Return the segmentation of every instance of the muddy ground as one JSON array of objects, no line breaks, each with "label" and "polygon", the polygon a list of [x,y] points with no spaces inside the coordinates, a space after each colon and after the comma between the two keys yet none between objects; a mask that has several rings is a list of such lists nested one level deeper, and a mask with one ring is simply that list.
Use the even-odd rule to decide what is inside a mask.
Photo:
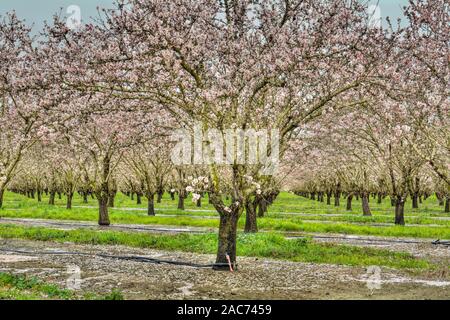
[{"label": "muddy ground", "polygon": [[[413,274],[387,268],[376,269],[320,264],[300,263],[239,257],[239,269],[233,273],[203,268],[122,260],[97,256],[97,254],[105,254],[117,256],[142,256],[166,260],[192,262],[202,264],[214,263],[214,256],[210,255],[131,248],[122,246],[91,246],[68,243],[58,243],[2,239],[0,243],[0,271],[31,275],[63,287],[69,286],[74,287],[80,292],[94,292],[107,295],[112,289],[119,289],[126,299],[450,299],[450,279],[444,267],[442,271]],[[398,248],[445,264],[449,262],[449,248],[422,243],[423,244],[400,244]],[[43,254],[50,252],[56,253],[67,252],[62,254]],[[69,251],[79,255],[65,254]],[[80,269],[79,277],[75,270]],[[355,245],[363,245],[360,241]]]}]

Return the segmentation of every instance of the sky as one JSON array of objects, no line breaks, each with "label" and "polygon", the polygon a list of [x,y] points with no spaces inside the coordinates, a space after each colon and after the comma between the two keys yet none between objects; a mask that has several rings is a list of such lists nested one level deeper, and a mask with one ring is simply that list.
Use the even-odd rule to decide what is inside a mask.
[{"label": "sky", "polygon": [[[45,20],[50,21],[53,14],[61,12],[67,16],[75,16],[79,13],[74,11],[74,6],[78,6],[80,15],[82,22],[89,22],[91,17],[98,16],[97,7],[112,7],[114,0],[0,0],[0,16],[13,9],[21,19],[25,19],[28,24],[34,24],[33,32],[42,28]],[[402,17],[402,7],[408,4],[408,0],[361,0],[366,1],[372,4],[379,4],[381,16],[382,18],[389,16],[395,21],[397,17]]]}]

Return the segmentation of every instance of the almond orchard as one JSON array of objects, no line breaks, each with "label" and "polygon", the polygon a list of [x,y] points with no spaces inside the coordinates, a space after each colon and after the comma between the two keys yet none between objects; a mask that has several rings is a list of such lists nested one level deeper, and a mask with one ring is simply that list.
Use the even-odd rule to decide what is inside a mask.
[{"label": "almond orchard", "polygon": [[[14,11],[0,16],[0,238],[6,248],[31,247],[38,256],[46,245],[86,252],[91,244],[104,254],[112,244],[111,255],[139,254],[150,255],[157,249],[173,263],[178,251],[180,259],[209,268],[194,275],[178,266],[158,267],[148,280],[150,288],[160,281],[160,286],[136,296],[119,285],[100,287],[98,283],[88,283],[83,290],[109,297],[124,298],[230,298],[225,289],[209,289],[221,281],[231,289],[229,270],[236,279],[238,298],[323,298],[322,283],[307,296],[303,287],[295,288],[291,297],[284,288],[314,274],[304,265],[316,264],[334,285],[335,298],[366,297],[365,279],[346,286],[341,277],[354,277],[353,268],[382,267],[388,279],[383,297],[408,298],[445,298],[450,296],[449,242],[450,236],[450,72],[450,6],[446,0],[412,0],[403,8],[404,24],[388,18],[378,25],[372,23],[373,16],[364,1],[260,0],[117,0],[112,8],[98,8],[98,16],[73,28],[58,12],[38,33]],[[92,258],[92,265],[70,257],[83,271],[111,273],[131,269],[114,277],[124,283],[145,271],[118,259],[108,266]],[[265,277],[262,262],[254,262],[254,257],[286,264],[286,280],[278,280],[275,266],[270,266]],[[12,278],[2,277],[6,264],[0,251],[0,297],[12,297],[2,289]],[[171,292],[171,282],[189,283],[181,296]],[[269,293],[255,287],[270,282],[281,284]],[[63,258],[44,256],[42,261],[62,266]],[[58,298],[80,298],[79,293],[57,292]],[[420,288],[411,289],[403,283],[393,285],[398,277]],[[177,280],[166,277],[180,268]],[[47,296],[33,286],[32,294]],[[214,284],[199,285],[202,278]]]}]

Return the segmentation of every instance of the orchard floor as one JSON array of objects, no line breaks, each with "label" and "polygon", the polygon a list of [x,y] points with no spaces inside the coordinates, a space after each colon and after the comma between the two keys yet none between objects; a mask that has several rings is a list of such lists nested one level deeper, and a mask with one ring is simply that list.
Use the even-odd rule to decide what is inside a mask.
[{"label": "orchard floor", "polygon": [[[122,255],[136,255],[168,260],[183,261],[205,264],[214,262],[214,256],[210,255],[131,248],[122,246],[91,246],[68,243],[59,243],[18,240],[2,240],[0,256],[0,272],[23,274],[65,287],[72,274],[67,272],[69,267],[79,266],[81,281],[79,291],[84,292],[107,293],[119,288],[125,299],[450,299],[450,282],[448,278],[434,273],[413,274],[388,268],[381,268],[378,281],[374,281],[374,273],[368,273],[367,268],[322,264],[300,263],[262,259],[239,257],[239,268],[236,272],[214,271],[209,268],[196,268],[164,264],[158,264],[99,257],[94,254]],[[49,251],[56,252],[72,252],[83,253],[88,255],[42,254]],[[436,256],[445,255],[446,248],[430,248],[430,252],[437,249]]]},{"label": "orchard floor", "polygon": [[[435,263],[445,266],[450,264],[450,247],[443,245],[434,245],[432,239],[399,238],[372,236],[363,235],[359,236],[355,235],[351,235],[314,233],[284,232],[285,238],[296,238],[305,236],[310,237],[315,241],[375,248],[400,252],[407,252],[418,258],[424,258]],[[186,226],[187,227],[152,225],[130,224],[117,224],[106,227],[102,227],[95,223],[84,221],[65,221],[45,219],[5,218],[0,218],[0,225],[14,225],[26,227],[40,227],[61,230],[77,230],[84,229],[101,231],[106,230],[130,232],[139,232],[157,234],[201,233],[217,232],[212,228],[205,228]]]},{"label": "orchard floor", "polygon": [[[121,246],[76,244],[68,242],[40,241],[0,238],[0,272],[33,276],[65,289],[68,278],[72,279],[68,267],[79,267],[81,271],[81,293],[109,294],[113,290],[119,290],[126,299],[450,299],[450,247],[431,244],[434,239],[450,239],[450,214],[443,213],[435,198],[431,197],[422,203],[419,209],[406,208],[407,226],[394,228],[392,208],[387,198],[380,205],[371,200],[373,217],[361,217],[361,201],[355,201],[351,212],[345,210],[345,206],[335,207],[283,192],[270,209],[267,217],[259,219],[260,232],[276,232],[288,238],[308,236],[316,242],[323,242],[409,253],[413,257],[431,262],[436,267],[422,270],[393,269],[386,267],[358,267],[339,264],[326,264],[295,262],[266,258],[238,257],[239,269],[235,272],[214,271],[210,268],[195,268],[177,265],[158,264],[101,257],[97,254],[129,256],[142,256],[173,261],[184,261],[201,264],[211,264],[216,258],[212,255],[186,252],[158,250]],[[187,199],[185,211],[176,210],[176,202],[165,195],[161,204],[156,205],[157,217],[147,217],[145,204],[139,205],[124,195],[118,194],[115,208],[111,210],[112,225],[107,228],[97,226],[97,209],[92,198],[87,206],[78,195],[74,200],[73,210],[64,209],[64,199],[57,201],[56,206],[49,206],[45,197],[42,202],[7,192],[4,205],[0,212],[0,227],[11,225],[25,228],[100,231],[105,230],[144,234],[173,235],[184,233],[206,233],[217,232],[217,214],[205,198],[200,209]],[[68,251],[84,255],[63,254]],[[244,216],[238,228],[243,229]],[[51,251],[59,254],[45,254]]]}]

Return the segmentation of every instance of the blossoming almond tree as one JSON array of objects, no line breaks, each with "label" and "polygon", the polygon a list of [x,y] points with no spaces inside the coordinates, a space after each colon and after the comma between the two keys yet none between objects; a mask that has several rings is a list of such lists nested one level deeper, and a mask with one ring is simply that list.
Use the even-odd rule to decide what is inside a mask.
[{"label": "blossoming almond tree", "polygon": [[63,94],[56,94],[55,89],[51,81],[51,75],[45,68],[46,57],[43,51],[38,47],[33,46],[33,39],[30,35],[30,29],[12,13],[0,18],[0,158],[0,207],[2,206],[3,194],[14,176],[18,166],[25,152],[46,134],[45,123],[52,121],[51,110],[67,97]]},{"label": "blossoming almond tree", "polygon": [[[168,178],[172,178],[171,188],[179,190],[179,208],[184,208],[184,200],[189,192],[198,204],[205,192],[220,216],[217,267],[236,263],[236,235],[239,217],[246,211],[245,232],[257,232],[257,206],[262,215],[279,192],[285,175],[306,190],[311,198],[329,203],[333,194],[336,207],[344,195],[350,209],[353,195],[362,197],[364,214],[369,215],[369,193],[377,190],[379,197],[390,193],[395,208],[395,223],[404,225],[403,208],[408,195],[416,202],[422,189],[437,191],[442,202],[448,195],[448,70],[449,10],[446,0],[411,1],[406,11],[410,25],[397,31],[373,27],[367,7],[359,1],[265,0],[222,1],[218,0],[119,0],[115,10],[105,10],[97,25],[88,24],[71,31],[58,16],[45,30],[38,46],[33,46],[28,28],[12,14],[0,22],[0,204],[3,192],[16,174],[23,157],[27,153],[21,176],[15,179],[14,189],[39,194],[47,175],[50,193],[66,189],[69,202],[75,190],[95,194],[99,203],[99,225],[109,225],[108,205],[113,205],[115,193],[120,189],[149,198],[149,214],[154,214],[153,196],[161,195]],[[236,144],[239,138],[226,139],[230,129],[235,132],[268,130],[276,141],[261,157],[270,161],[259,163],[238,160],[234,154],[230,162],[211,161],[216,141],[223,148]],[[170,145],[165,142],[170,130],[193,127],[196,123],[203,134],[212,129],[216,134],[200,141],[203,153],[189,157],[194,163],[173,166],[168,162]],[[43,152],[27,152],[33,145],[48,148],[50,174],[41,170]],[[276,155],[281,159],[280,172],[263,173],[264,166],[276,162]],[[257,143],[247,138],[244,152],[254,151]]]},{"label": "blossoming almond tree", "polygon": [[124,165],[123,165],[125,172],[129,172],[136,177],[136,180],[140,182],[143,190],[142,190],[148,201],[148,215],[153,216],[155,215],[154,198],[156,194],[161,194],[161,190],[163,190],[172,169],[172,164],[170,161],[170,143],[161,139],[159,142],[155,139],[151,140],[138,145],[133,148],[128,149],[124,156]]},{"label": "blossoming almond tree", "polygon": [[[279,129],[280,133],[280,150],[287,145],[293,132],[302,124],[320,115],[324,108],[336,108],[349,103],[357,103],[360,98],[353,93],[361,88],[362,84],[377,77],[377,69],[385,56],[391,54],[393,34],[389,39],[380,29],[369,29],[366,8],[356,1],[336,0],[318,3],[314,1],[219,1],[213,0],[168,2],[131,0],[126,2],[120,0],[118,11],[105,11],[103,30],[89,28],[67,40],[70,35],[67,31],[59,36],[68,43],[63,50],[78,61],[72,72],[68,72],[65,82],[69,85],[85,91],[109,93],[126,100],[137,100],[162,106],[186,126],[197,120],[205,128],[217,128],[222,135],[227,128]],[[254,172],[253,167],[235,163],[221,168],[215,164],[209,165],[211,182],[208,186],[212,203],[220,215],[219,238],[217,262],[224,264],[229,260],[234,264],[236,260],[236,232],[238,220],[254,190],[248,187],[247,177]],[[231,205],[226,205],[223,198],[224,190],[230,186]],[[79,50],[90,49],[89,63],[79,57]]]},{"label": "blossoming almond tree", "polygon": [[[71,102],[74,106],[63,106],[66,116],[69,110],[73,113],[65,117],[63,121],[57,124],[59,131],[64,133],[67,141],[65,145],[77,167],[71,166],[70,172],[77,172],[79,180],[83,179],[83,185],[91,190],[95,195],[99,204],[99,225],[110,225],[108,210],[112,194],[116,189],[114,178],[116,170],[123,158],[125,152],[128,148],[138,145],[143,137],[151,134],[153,122],[144,114],[139,114],[122,110],[114,110],[114,105],[118,101],[104,98],[101,93],[91,97],[75,96]],[[79,185],[79,182],[72,185],[74,192]],[[101,109],[100,105],[105,107],[105,111]]]},{"label": "blossoming almond tree", "polygon": [[409,22],[409,26],[407,30],[403,47],[404,54],[403,67],[408,74],[410,93],[407,99],[418,108],[409,124],[418,127],[421,136],[420,143],[410,141],[416,153],[421,156],[440,178],[450,187],[449,161],[450,155],[449,135],[450,135],[449,111],[450,102],[449,98],[450,62],[449,46],[450,22],[450,10],[449,3],[444,0],[432,0],[428,1],[411,1],[405,12]]}]

